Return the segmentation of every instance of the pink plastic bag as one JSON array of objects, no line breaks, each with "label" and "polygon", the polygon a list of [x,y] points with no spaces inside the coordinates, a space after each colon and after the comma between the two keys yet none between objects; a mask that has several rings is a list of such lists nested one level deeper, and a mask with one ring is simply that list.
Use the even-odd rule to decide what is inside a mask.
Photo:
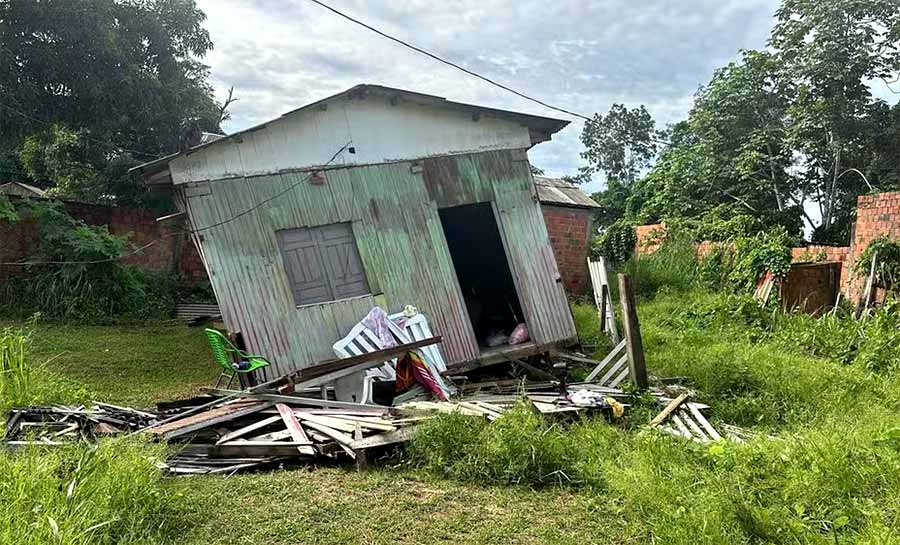
[{"label": "pink plastic bag", "polygon": [[508,344],[510,345],[514,345],[523,343],[529,340],[529,333],[527,327],[525,323],[519,323],[512,332],[509,337]]}]

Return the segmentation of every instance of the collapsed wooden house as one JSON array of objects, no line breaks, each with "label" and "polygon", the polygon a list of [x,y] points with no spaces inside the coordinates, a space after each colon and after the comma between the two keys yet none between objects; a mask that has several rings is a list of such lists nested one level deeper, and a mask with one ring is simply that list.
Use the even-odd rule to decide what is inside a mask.
[{"label": "collapsed wooden house", "polygon": [[[448,101],[439,97],[373,85],[360,85],[263,124],[136,167],[146,184],[172,190],[206,267],[227,328],[241,334],[248,349],[272,360],[266,379],[335,357],[331,347],[375,305],[394,313],[412,304],[427,316],[434,333],[445,338],[441,348],[447,364],[484,361],[543,350],[575,339],[574,325],[547,232],[526,152],[567,125],[566,121]],[[523,345],[486,348],[485,339],[495,331],[509,332],[519,321],[527,324],[531,340]]]}]

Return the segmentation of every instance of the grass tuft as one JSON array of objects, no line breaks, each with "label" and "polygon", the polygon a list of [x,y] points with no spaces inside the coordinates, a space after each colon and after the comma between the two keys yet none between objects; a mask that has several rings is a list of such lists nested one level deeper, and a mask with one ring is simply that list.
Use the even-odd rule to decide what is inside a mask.
[{"label": "grass tuft", "polygon": [[154,463],[164,457],[162,447],[131,440],[117,439],[105,441],[97,446],[74,445],[62,448],[33,447],[25,450],[0,453],[0,495],[4,502],[4,509],[0,511],[0,542],[27,545],[65,544],[69,545],[110,544],[150,544],[175,542],[182,516],[178,515],[183,505],[177,493],[165,487],[162,475]]}]

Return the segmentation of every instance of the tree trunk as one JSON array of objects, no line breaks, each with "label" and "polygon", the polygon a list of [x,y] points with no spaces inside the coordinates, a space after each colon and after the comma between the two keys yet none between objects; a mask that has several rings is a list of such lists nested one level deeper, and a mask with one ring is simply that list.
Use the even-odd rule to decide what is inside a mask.
[{"label": "tree trunk", "polygon": [[774,164],[773,153],[770,142],[766,144],[768,155],[768,160],[772,185],[777,205],[779,211],[783,211],[784,209],[783,199],[778,186],[775,166]]}]

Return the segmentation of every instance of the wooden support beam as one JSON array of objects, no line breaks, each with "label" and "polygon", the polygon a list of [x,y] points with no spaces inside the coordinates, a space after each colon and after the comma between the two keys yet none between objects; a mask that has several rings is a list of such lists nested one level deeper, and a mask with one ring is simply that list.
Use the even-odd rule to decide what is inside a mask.
[{"label": "wooden support beam", "polygon": [[637,388],[642,390],[648,388],[648,379],[639,322],[637,314],[635,297],[632,279],[629,275],[620,273],[618,276],[621,306],[624,325],[624,333],[628,358],[630,378]]},{"label": "wooden support beam", "polygon": [[324,400],[316,398],[311,398],[293,395],[285,395],[263,392],[240,392],[229,390],[210,390],[213,392],[223,393],[229,395],[233,393],[242,395],[243,397],[309,406],[313,406],[342,409],[352,409],[360,413],[365,412],[371,414],[385,414],[389,411],[388,407],[377,405],[338,401],[334,400]]},{"label": "wooden support beam", "polygon": [[662,423],[667,417],[678,409],[682,403],[688,399],[689,395],[685,393],[683,393],[668,403],[665,408],[652,419],[649,425],[651,427],[655,427]]}]

